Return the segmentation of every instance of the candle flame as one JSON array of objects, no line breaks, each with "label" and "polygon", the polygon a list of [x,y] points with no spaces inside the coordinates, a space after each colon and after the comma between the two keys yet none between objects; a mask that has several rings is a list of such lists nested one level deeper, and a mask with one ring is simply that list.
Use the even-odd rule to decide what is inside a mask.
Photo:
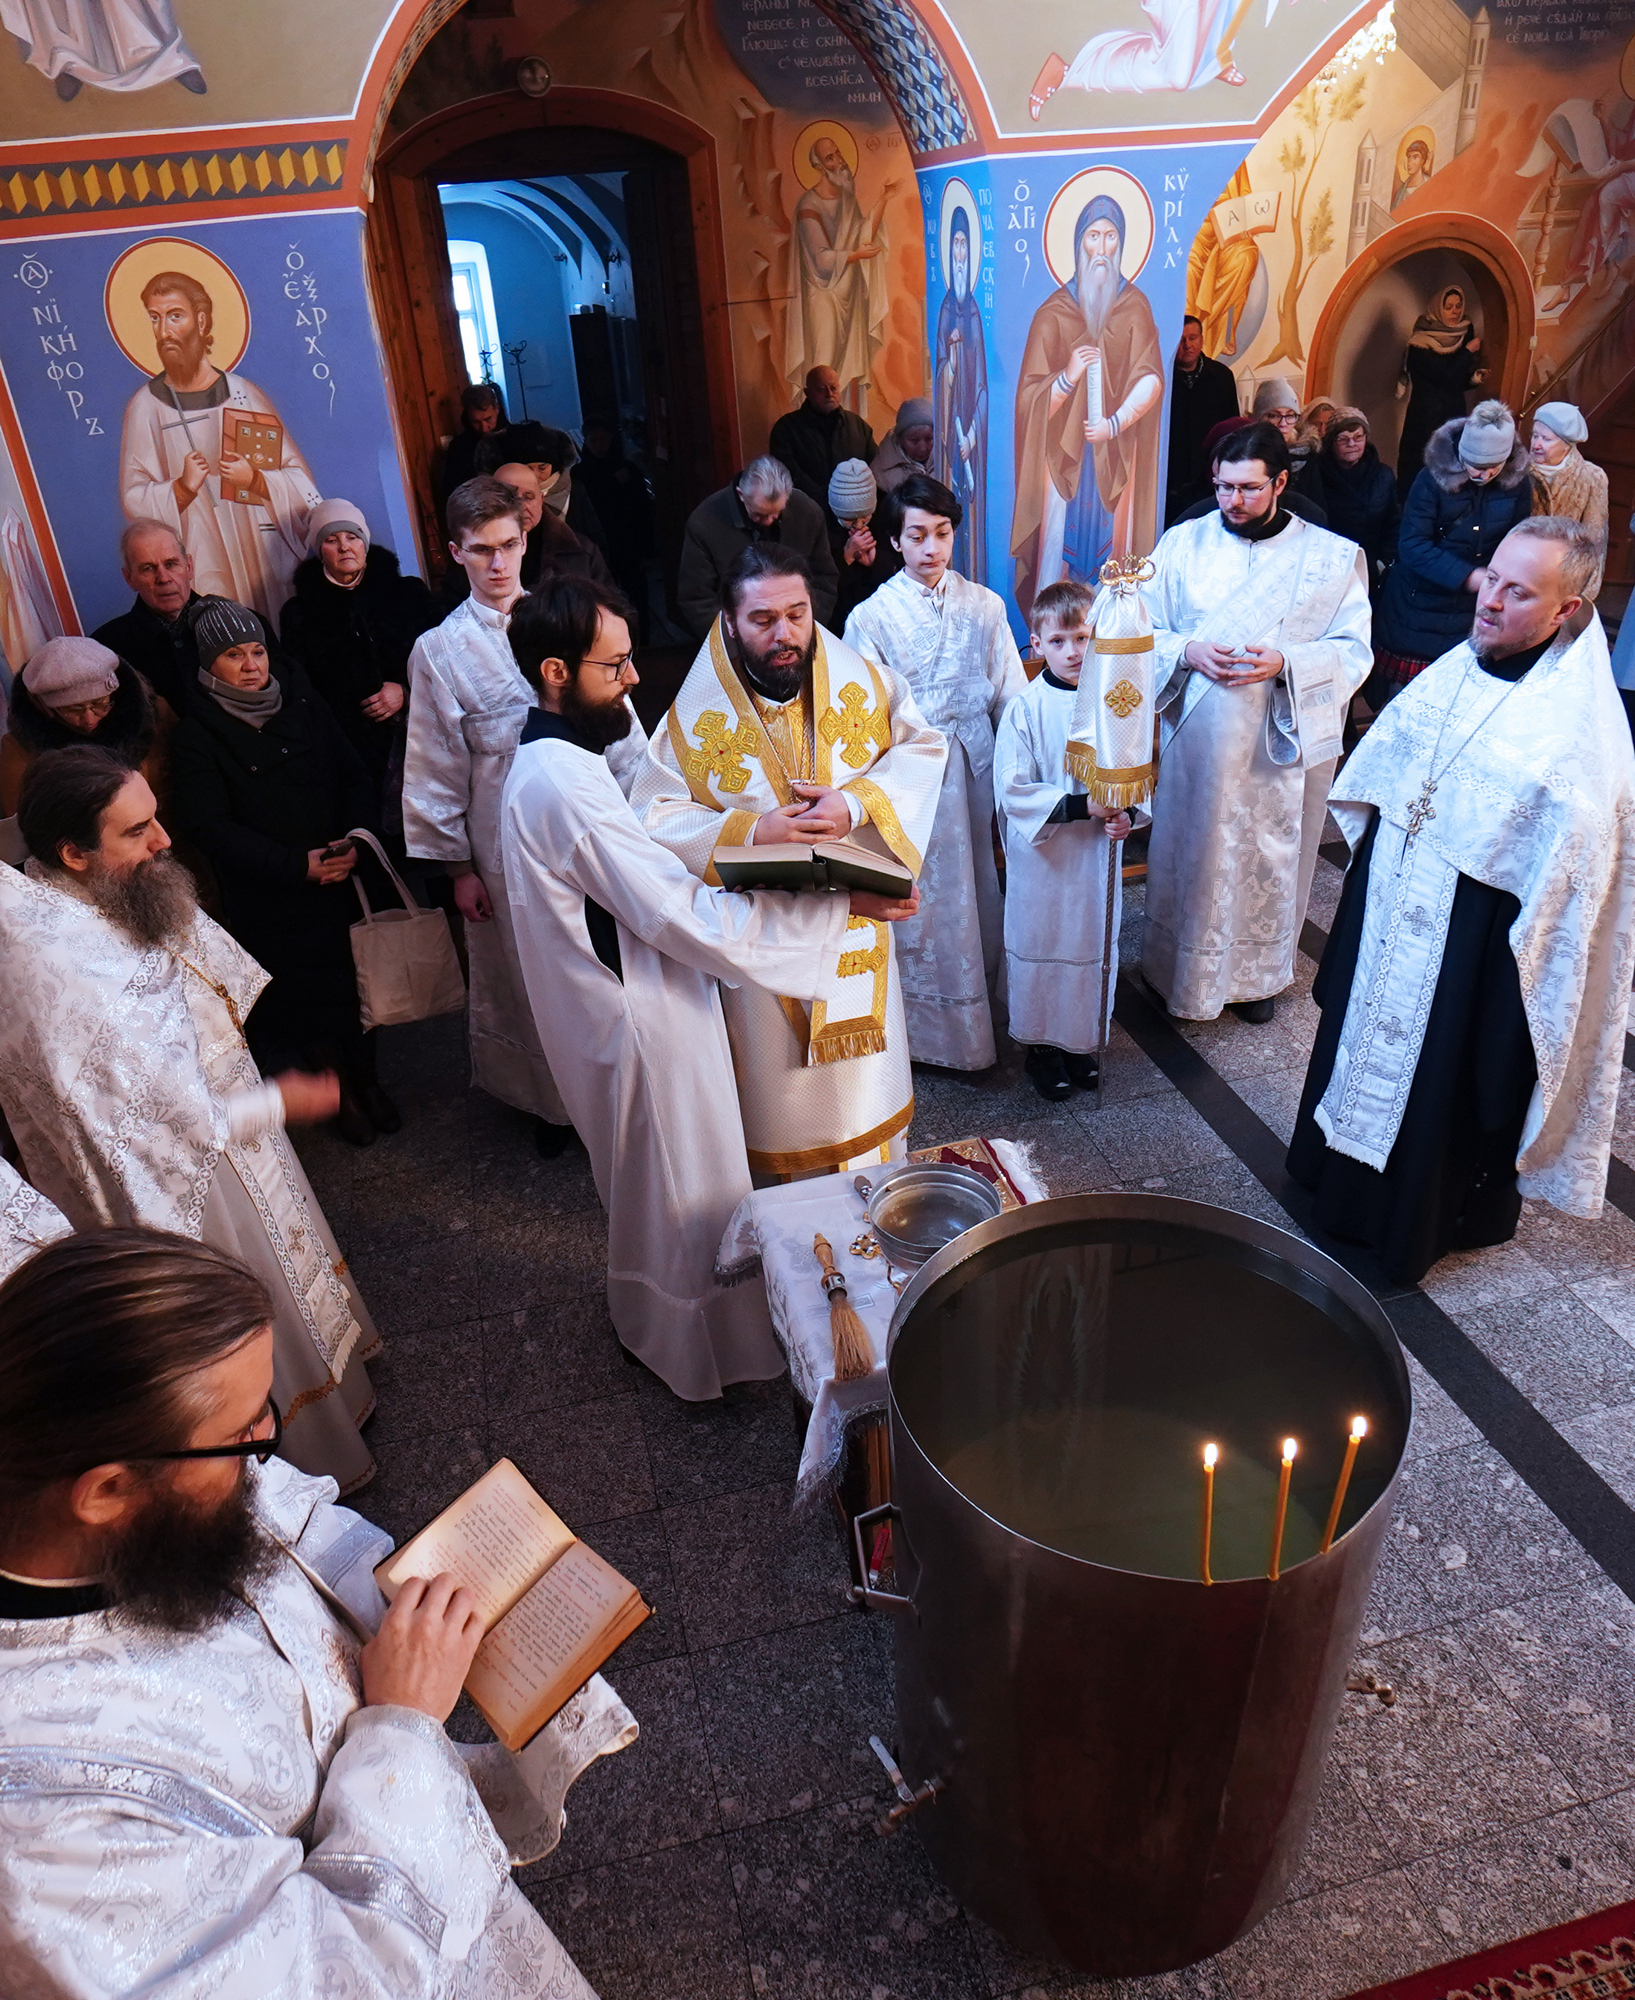
[{"label": "candle flame", "polygon": [[1219,1447],[1214,1443],[1208,1443],[1203,1448],[1203,1461],[1206,1468],[1213,1470],[1219,1459]]},{"label": "candle flame", "polygon": [[1283,1439],[1283,1455],[1282,1462],[1286,1465],[1291,1465],[1297,1455],[1298,1447],[1297,1440],[1291,1437]]},{"label": "candle flame", "polygon": [[1359,1442],[1366,1436],[1368,1429],[1367,1419],[1360,1415],[1354,1418],[1350,1434],[1352,1441]]}]

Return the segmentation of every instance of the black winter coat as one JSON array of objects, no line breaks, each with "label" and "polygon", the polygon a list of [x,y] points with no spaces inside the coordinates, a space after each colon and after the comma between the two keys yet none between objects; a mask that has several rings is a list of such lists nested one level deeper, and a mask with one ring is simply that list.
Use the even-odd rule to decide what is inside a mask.
[{"label": "black winter coat", "polygon": [[797,489],[816,502],[829,519],[828,490],[831,475],[839,464],[853,458],[872,464],[879,447],[865,418],[843,407],[824,414],[805,402],[776,421],[770,433],[770,453],[786,466]]},{"label": "black winter coat", "polygon": [[1362,458],[1353,466],[1342,465],[1326,445],[1317,457],[1322,483],[1323,502],[1331,530],[1359,544],[1369,559],[1371,585],[1377,576],[1376,566],[1395,559],[1401,512],[1395,476],[1371,442],[1366,445]]},{"label": "black winter coat", "polygon": [[1375,616],[1373,637],[1376,650],[1414,659],[1434,660],[1469,636],[1474,614],[1475,594],[1464,587],[1470,572],[1485,567],[1505,535],[1531,512],[1532,498],[1527,448],[1518,439],[1499,477],[1484,485],[1472,484],[1458,456],[1458,442],[1468,418],[1459,417],[1439,427],[1426,448],[1425,465],[1409,491],[1399,530],[1397,559],[1386,580]]},{"label": "black winter coat", "polygon": [[144,676],[154,694],[165,700],[177,714],[182,713],[196,674],[196,655],[188,613],[202,601],[197,592],[190,592],[188,603],[175,623],[167,623],[136,597],[130,610],[98,626],[92,636]]}]

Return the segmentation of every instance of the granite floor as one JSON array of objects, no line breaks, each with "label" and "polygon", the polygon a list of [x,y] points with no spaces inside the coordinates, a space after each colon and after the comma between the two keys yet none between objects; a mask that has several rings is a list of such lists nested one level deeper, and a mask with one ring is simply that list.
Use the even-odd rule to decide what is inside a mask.
[{"label": "granite floor", "polygon": [[[609,1670],[642,1725],[639,1745],[593,1769],[572,1793],[562,1846],[522,1882],[604,2000],[1079,2000],[1111,1989],[1018,1954],[958,1906],[931,1870],[911,1826],[888,1841],[873,1832],[886,1792],[867,1737],[893,1734],[888,1622],[849,1607],[844,1549],[828,1521],[791,1518],[796,1449],[787,1382],[733,1389],[721,1403],[688,1407],[619,1355],[602,1297],[605,1224],[583,1157],[541,1163],[519,1118],[467,1087],[460,1021],[388,1032],[382,1072],[407,1114],[403,1133],[356,1153],[324,1132],[301,1135],[301,1153],[388,1344],[369,1436],[382,1470],[357,1504],[401,1537],[505,1452],[657,1608]],[[1635,1895],[1635,1468],[1635,1173],[1614,1165],[1612,1202],[1595,1225],[1531,1208],[1513,1245],[1444,1261],[1416,1293],[1379,1287],[1409,1349],[1419,1400],[1412,1458],[1363,1638],[1362,1661],[1398,1688],[1394,1709],[1349,1694],[1318,1815],[1290,1894],[1257,1930],[1216,1959],[1135,1988],[1243,2000],[1327,2000]],[[1263,1028],[1227,1019],[1179,1032],[1125,986],[1104,1103],[1043,1104],[1012,1053],[993,1073],[918,1075],[914,1144],[978,1133],[1025,1140],[1052,1194],[1126,1186],[1188,1194],[1293,1227],[1280,1166],[1317,1017],[1305,957],[1298,986]],[[1320,951],[1340,872],[1324,859],[1305,942]],[[1635,1083],[1627,1081],[1619,1151],[1635,1167]],[[1138,942],[1140,888],[1126,899],[1126,951]]]}]

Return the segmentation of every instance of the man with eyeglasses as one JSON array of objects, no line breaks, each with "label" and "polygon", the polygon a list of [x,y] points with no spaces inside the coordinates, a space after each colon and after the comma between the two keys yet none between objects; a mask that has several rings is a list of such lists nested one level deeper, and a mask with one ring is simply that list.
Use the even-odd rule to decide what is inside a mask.
[{"label": "man with eyeglasses", "polygon": [[629,776],[616,774],[606,753],[633,733],[630,605],[616,594],[575,579],[559,579],[517,605],[510,642],[538,697],[506,785],[503,841],[522,961],[541,1034],[592,1162],[609,1223],[608,1300],[622,1346],[688,1401],[716,1398],[728,1382],[771,1379],[784,1371],[761,1286],[720,1287],[714,1277],[715,1253],[732,1214],[752,1185],[718,981],[816,1000],[853,921],[891,922],[914,907],[875,896],[732,892],[700,882],[682,860],[647,834],[628,802]]},{"label": "man with eyeglasses", "polygon": [[521,1755],[451,1742],[444,1730],[483,1631],[471,1594],[450,1575],[409,1583],[387,1609],[372,1574],[392,1541],[280,1458],[269,1295],[249,1267],[179,1235],[116,1228],[52,1243],[0,1286],[0,1992],[103,2000],[139,1992],[173,2000],[439,1996],[439,2000],[595,2000],[589,1987],[509,1876],[556,1846],[565,1792],[589,1761],[634,1739],[634,1718],[597,1675]]},{"label": "man with eyeglasses", "polygon": [[[403,788],[403,818],[407,851],[412,857],[441,862],[453,878],[455,901],[465,922],[470,971],[468,1025],[474,1081],[493,1096],[534,1117],[536,1147],[544,1158],[558,1157],[574,1139],[573,1127],[539,1040],[518,958],[501,852],[500,805],[504,786],[534,695],[518,668],[506,635],[512,609],[523,594],[520,578],[526,535],[523,502],[507,484],[486,475],[455,489],[447,507],[450,555],[466,574],[471,593],[440,626],[418,639],[409,664],[411,692]],[[638,761],[646,739],[637,723],[615,757]]]},{"label": "man with eyeglasses", "polygon": [[1226,1007],[1251,1024],[1271,1021],[1276,998],[1291,982],[1346,709],[1370,667],[1370,615],[1365,560],[1355,544],[1291,514],[1282,502],[1292,461],[1278,426],[1262,421],[1222,439],[1213,456],[1216,513],[1171,527],[1154,551],[1155,576],[1143,591],[1153,622],[1163,743],[1149,854],[1142,973],[1176,1018],[1213,1021]]}]

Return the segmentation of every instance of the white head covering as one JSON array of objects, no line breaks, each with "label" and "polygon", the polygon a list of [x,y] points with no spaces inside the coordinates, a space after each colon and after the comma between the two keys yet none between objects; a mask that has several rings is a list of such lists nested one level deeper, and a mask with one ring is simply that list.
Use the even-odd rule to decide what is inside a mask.
[{"label": "white head covering", "polygon": [[310,513],[307,544],[309,555],[318,555],[326,535],[338,529],[345,528],[359,535],[367,548],[371,538],[362,510],[349,501],[342,499],[325,499]]},{"label": "white head covering", "polygon": [[1588,427],[1586,421],[1578,407],[1564,401],[1551,401],[1538,406],[1533,413],[1534,424],[1542,424],[1558,437],[1571,444],[1582,444],[1588,437]]}]

